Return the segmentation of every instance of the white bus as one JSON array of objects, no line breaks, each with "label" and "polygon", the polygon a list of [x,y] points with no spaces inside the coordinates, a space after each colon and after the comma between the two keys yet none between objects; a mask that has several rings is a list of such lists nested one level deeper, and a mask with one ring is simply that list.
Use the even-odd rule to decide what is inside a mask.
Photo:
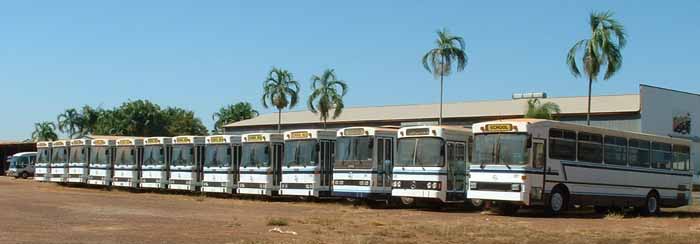
[{"label": "white bus", "polygon": [[89,173],[87,182],[88,184],[97,185],[110,186],[112,181],[113,169],[113,164],[115,156],[115,148],[116,142],[115,140],[99,139],[95,139],[91,141],[91,151],[89,159]]},{"label": "white bus", "polygon": [[443,203],[463,203],[466,198],[467,171],[469,160],[469,146],[472,135],[471,130],[459,127],[439,126],[417,126],[401,128],[398,135],[398,156],[393,169],[392,196],[400,197],[403,204],[412,204],[416,199],[431,200]]},{"label": "white bus", "polygon": [[116,145],[114,165],[114,172],[112,180],[112,186],[121,187],[128,187],[135,188],[139,186],[139,178],[141,162],[142,162],[144,145],[143,139],[133,138],[126,139],[121,139],[117,140]]},{"label": "white bus", "polygon": [[91,140],[87,139],[75,139],[70,142],[70,159],[68,165],[68,177],[67,182],[76,183],[86,183],[89,173],[88,165],[88,161],[91,151]]},{"label": "white bus", "polygon": [[206,137],[205,154],[201,192],[225,193],[230,194],[234,193],[238,182],[238,169],[240,165],[241,155],[241,137],[232,135],[217,135]]},{"label": "white bus", "polygon": [[391,200],[392,184],[392,172],[394,165],[394,157],[396,150],[396,141],[398,130],[386,128],[366,127],[351,127],[338,130],[337,135],[334,166],[333,171],[333,195],[353,199],[364,199],[386,201]]},{"label": "white bus", "polygon": [[241,165],[239,169],[239,180],[237,193],[242,194],[246,194],[272,196],[278,194],[279,186],[281,179],[281,169],[283,158],[283,135],[278,133],[256,133],[252,134],[246,134],[242,135],[242,154]]},{"label": "white bus", "polygon": [[173,148],[172,157],[170,166],[170,170],[168,189],[175,190],[180,190],[197,191],[200,184],[200,179],[201,169],[204,158],[205,136],[178,136],[172,138]]},{"label": "white bus", "polygon": [[141,188],[149,188],[166,189],[168,184],[168,172],[172,150],[172,137],[151,137],[144,139],[144,149],[143,160],[141,168],[140,185]]},{"label": "white bus", "polygon": [[11,156],[9,168],[6,175],[17,178],[21,178],[26,179],[34,174],[34,168],[37,156],[37,152],[20,152]]},{"label": "white bus", "polygon": [[50,166],[50,171],[49,182],[66,182],[68,175],[68,161],[70,157],[70,140],[60,140],[52,143],[52,154]]},{"label": "white bus", "polygon": [[332,130],[292,130],[284,133],[284,158],[283,162],[280,195],[306,197],[331,197],[332,167],[334,159],[333,155],[336,132]]},{"label": "white bus", "polygon": [[49,176],[50,172],[50,165],[52,153],[52,142],[42,141],[36,143],[37,151],[37,159],[35,165],[34,180],[39,181],[48,181]]},{"label": "white bus", "polygon": [[475,159],[471,167],[468,198],[492,201],[501,206],[506,214],[513,214],[519,206],[545,206],[549,213],[556,214],[574,205],[594,205],[598,212],[610,207],[637,207],[642,213],[654,214],[659,212],[659,207],[676,207],[689,204],[691,200],[691,172],[689,141],[653,135],[621,131],[554,121],[531,119],[512,119],[473,124],[475,135]]}]

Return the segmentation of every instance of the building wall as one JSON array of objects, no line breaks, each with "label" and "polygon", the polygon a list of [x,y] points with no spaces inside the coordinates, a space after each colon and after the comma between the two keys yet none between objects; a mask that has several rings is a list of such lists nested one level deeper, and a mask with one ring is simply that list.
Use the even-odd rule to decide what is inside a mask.
[{"label": "building wall", "polygon": [[[693,141],[691,152],[691,160],[693,161],[695,169],[695,183],[700,184],[700,157],[700,95],[644,85],[640,86],[641,104],[642,109],[641,114],[642,118],[641,123],[642,132],[688,139]],[[678,121],[689,121],[690,127],[682,126],[676,126],[674,131],[674,118]]]}]

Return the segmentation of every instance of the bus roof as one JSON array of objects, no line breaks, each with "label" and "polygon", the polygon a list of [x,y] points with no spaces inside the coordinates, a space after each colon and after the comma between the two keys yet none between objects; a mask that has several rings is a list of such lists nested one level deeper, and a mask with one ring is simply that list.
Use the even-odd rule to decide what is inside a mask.
[{"label": "bus roof", "polygon": [[209,136],[206,136],[206,144],[221,144],[240,143],[241,141],[241,136],[237,135],[213,135]]},{"label": "bus roof", "polygon": [[168,144],[171,144],[172,142],[172,138],[170,137],[149,137],[144,139],[144,143],[147,145]]},{"label": "bus roof", "polygon": [[380,134],[392,135],[395,137],[397,133],[399,128],[379,127],[345,127],[347,128],[342,128],[337,131],[337,137],[346,136],[370,136]]},{"label": "bus roof", "polygon": [[277,133],[247,133],[249,134],[244,134],[242,135],[243,141],[244,143],[249,142],[283,142],[283,134]]},{"label": "bus roof", "polygon": [[528,127],[552,127],[579,131],[583,131],[591,133],[598,133],[608,135],[620,136],[627,135],[632,135],[637,138],[641,138],[662,140],[671,143],[676,143],[687,144],[691,141],[683,138],[676,138],[666,135],[658,135],[646,133],[629,131],[618,130],[600,127],[577,124],[552,120],[536,119],[508,119],[502,120],[488,121],[474,124],[473,127],[475,133],[489,133],[487,125],[492,124],[510,124],[515,127],[510,130],[504,131],[508,128],[498,128],[499,130],[492,132],[526,132]]},{"label": "bus roof", "polygon": [[311,139],[334,139],[336,136],[336,130],[311,129],[302,129],[298,130],[285,131],[284,135],[284,139],[287,140]]}]

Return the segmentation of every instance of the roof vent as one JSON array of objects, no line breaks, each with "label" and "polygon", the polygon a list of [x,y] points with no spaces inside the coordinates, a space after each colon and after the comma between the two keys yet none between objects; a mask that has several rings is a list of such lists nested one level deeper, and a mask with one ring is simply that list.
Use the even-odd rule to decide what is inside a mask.
[{"label": "roof vent", "polygon": [[532,99],[543,98],[547,98],[547,93],[545,92],[531,92],[529,93],[514,93],[512,94],[512,98],[513,100],[522,99]]}]

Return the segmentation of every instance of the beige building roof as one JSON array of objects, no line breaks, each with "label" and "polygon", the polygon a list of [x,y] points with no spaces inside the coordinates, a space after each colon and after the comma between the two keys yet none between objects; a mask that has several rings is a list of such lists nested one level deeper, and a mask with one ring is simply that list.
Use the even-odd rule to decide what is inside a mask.
[{"label": "beige building roof", "polygon": [[[434,119],[438,117],[439,104],[419,104],[417,105],[398,105],[367,107],[351,107],[345,108],[342,114],[336,119],[329,119],[327,123],[342,122],[375,121],[397,121]],[[444,118],[494,117],[515,116],[523,116],[526,110],[527,99],[474,101],[446,103],[444,107]],[[592,97],[592,105],[591,112],[595,114],[607,114],[639,112],[641,103],[639,94],[596,96]],[[587,97],[582,95],[577,97],[564,97],[541,99],[542,102],[554,102],[560,106],[561,114],[573,115],[578,114],[585,114],[587,109]],[[282,112],[282,119],[284,124],[302,124],[319,122],[318,116],[308,111]],[[224,127],[239,127],[277,124],[277,113],[263,114],[255,118],[225,125]]]}]

